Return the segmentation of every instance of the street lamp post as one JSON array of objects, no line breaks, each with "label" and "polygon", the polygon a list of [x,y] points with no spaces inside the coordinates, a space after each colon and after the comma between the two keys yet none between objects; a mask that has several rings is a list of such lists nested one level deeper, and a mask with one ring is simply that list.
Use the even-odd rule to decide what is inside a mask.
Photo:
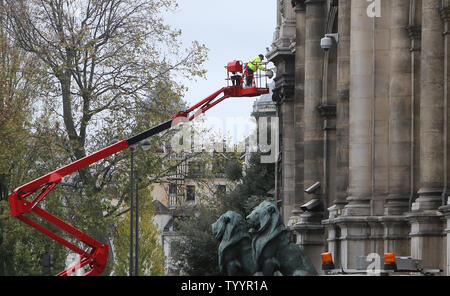
[{"label": "street lamp post", "polygon": [[[134,267],[135,276],[139,276],[139,197],[138,193],[139,187],[139,178],[138,171],[134,172],[134,151],[140,146],[144,151],[148,151],[151,147],[151,142],[148,140],[144,140],[137,146],[130,146],[131,154],[131,161],[130,184],[130,259],[129,276],[133,276],[133,244],[135,248]],[[134,234],[133,232],[134,210],[136,215],[135,218],[135,229]],[[136,205],[134,208],[134,189],[136,196]],[[135,242],[133,242],[133,234],[135,235]]]},{"label": "street lamp post", "polygon": [[136,219],[135,226],[136,224],[135,239],[135,275],[138,276],[139,274],[139,264],[138,266],[139,260],[138,256],[139,252],[139,191],[138,193],[139,187],[138,189],[139,183],[139,179],[138,172],[136,172],[136,209],[135,207],[136,215]]},{"label": "street lamp post", "polygon": [[133,219],[134,221],[133,213],[134,201],[133,203],[134,194],[133,189],[134,191],[134,153],[135,147],[131,145],[130,149],[131,153],[130,160],[130,241],[129,262],[129,276],[133,276]]}]

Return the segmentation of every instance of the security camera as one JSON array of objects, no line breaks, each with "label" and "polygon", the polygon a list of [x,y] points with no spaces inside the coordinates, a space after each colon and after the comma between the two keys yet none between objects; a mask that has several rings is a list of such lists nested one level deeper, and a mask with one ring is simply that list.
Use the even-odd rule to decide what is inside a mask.
[{"label": "security camera", "polygon": [[328,51],[333,45],[333,38],[338,44],[339,40],[339,36],[336,32],[336,34],[325,34],[325,37],[322,38],[320,44],[321,48],[326,51]]},{"label": "security camera", "polygon": [[332,39],[329,37],[325,37],[321,39],[321,41],[320,45],[323,50],[327,51],[331,48],[333,43],[332,44]]},{"label": "security camera", "polygon": [[318,190],[320,187],[320,182],[317,182],[315,183],[306,189],[305,191],[307,194],[311,194]]},{"label": "security camera", "polygon": [[300,207],[302,211],[307,212],[319,211],[322,209],[320,200],[318,199],[312,199]]}]

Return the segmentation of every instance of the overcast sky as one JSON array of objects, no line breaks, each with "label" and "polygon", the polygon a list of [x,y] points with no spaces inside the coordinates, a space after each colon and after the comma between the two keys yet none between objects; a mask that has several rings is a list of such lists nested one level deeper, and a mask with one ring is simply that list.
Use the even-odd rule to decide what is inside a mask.
[{"label": "overcast sky", "polygon": [[[272,42],[276,24],[276,0],[178,0],[179,8],[176,12],[165,17],[166,22],[174,27],[182,30],[182,39],[185,46],[189,46],[194,39],[206,45],[209,50],[209,58],[206,63],[207,75],[206,80],[202,79],[194,83],[184,82],[190,88],[184,99],[190,106],[199,101],[226,85],[225,77],[226,73],[224,67],[229,61],[236,60],[246,61],[261,53],[266,55],[266,47],[270,47]],[[229,98],[207,112],[207,118],[229,118],[234,117],[249,118],[255,98]]]}]

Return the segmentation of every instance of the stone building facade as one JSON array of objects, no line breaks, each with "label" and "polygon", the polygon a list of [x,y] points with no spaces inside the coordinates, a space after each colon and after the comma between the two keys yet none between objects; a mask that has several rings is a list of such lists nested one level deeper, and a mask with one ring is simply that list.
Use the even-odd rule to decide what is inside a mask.
[{"label": "stone building facade", "polygon": [[[449,42],[450,0],[277,0],[277,24],[272,45],[266,57],[276,65],[277,71],[272,99],[276,102],[280,126],[280,151],[277,163],[276,195],[286,224],[296,233],[297,243],[303,246],[320,271],[320,252],[332,251],[336,264],[345,268],[356,268],[356,256],[390,252],[423,260],[425,268],[441,268],[446,275],[450,275],[450,204],[448,199],[450,179],[450,121],[449,113],[450,51]],[[327,52],[320,47],[320,40],[328,33],[338,33],[338,39]],[[319,200],[321,205],[302,211],[302,206],[310,200]],[[304,190],[319,181],[320,188],[308,194]]]}]

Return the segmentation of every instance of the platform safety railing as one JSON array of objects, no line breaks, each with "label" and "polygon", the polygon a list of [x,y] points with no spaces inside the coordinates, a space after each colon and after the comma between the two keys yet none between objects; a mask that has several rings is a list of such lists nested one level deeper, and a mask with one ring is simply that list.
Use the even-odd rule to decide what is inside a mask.
[{"label": "platform safety railing", "polygon": [[[246,84],[248,72],[247,71],[247,62],[243,66],[243,73],[239,72],[233,73],[227,71],[227,78],[225,79],[227,82],[227,87],[232,86],[242,86],[243,88],[254,87],[262,89],[264,88],[268,88],[268,77],[265,72],[265,71],[258,69],[252,74],[253,77],[251,86],[247,86]],[[267,67],[268,62],[264,62],[260,64]],[[227,69],[226,65],[224,69]]]}]

